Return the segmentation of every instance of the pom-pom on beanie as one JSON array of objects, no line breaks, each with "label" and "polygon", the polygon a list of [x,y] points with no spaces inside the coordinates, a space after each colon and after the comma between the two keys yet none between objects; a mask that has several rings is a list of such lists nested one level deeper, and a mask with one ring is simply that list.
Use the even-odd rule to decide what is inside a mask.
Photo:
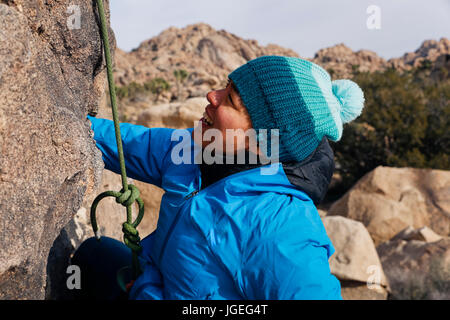
[{"label": "pom-pom on beanie", "polygon": [[[308,157],[317,147],[324,136],[333,141],[339,141],[342,135],[343,124],[351,121],[360,115],[364,105],[364,96],[362,91],[356,83],[350,80],[338,80],[332,81],[328,73],[321,67],[309,61],[294,57],[272,56],[262,56],[246,63],[230,73],[229,78],[233,81],[250,116],[254,129],[267,129],[267,155],[271,157],[271,148],[270,129],[279,129],[279,161],[301,161]],[[258,138],[261,143],[261,135]]]}]

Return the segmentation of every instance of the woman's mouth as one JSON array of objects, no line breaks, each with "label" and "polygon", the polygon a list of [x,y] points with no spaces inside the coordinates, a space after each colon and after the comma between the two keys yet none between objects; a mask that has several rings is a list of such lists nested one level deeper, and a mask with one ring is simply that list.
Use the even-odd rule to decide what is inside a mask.
[{"label": "woman's mouth", "polygon": [[214,124],[212,120],[205,111],[203,114],[203,118],[202,116],[201,121],[205,123],[210,126],[212,126]]}]

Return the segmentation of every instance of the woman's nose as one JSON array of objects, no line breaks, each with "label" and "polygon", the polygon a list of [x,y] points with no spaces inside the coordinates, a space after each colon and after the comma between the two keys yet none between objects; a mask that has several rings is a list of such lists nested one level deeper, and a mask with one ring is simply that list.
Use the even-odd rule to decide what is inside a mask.
[{"label": "woman's nose", "polygon": [[219,107],[222,101],[223,97],[223,91],[225,90],[213,90],[215,91],[210,91],[207,95],[207,100],[215,107]]}]

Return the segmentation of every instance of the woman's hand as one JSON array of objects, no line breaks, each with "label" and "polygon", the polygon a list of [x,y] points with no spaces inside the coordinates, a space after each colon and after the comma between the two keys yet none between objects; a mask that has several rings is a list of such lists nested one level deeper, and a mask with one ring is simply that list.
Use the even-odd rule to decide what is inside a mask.
[{"label": "woman's hand", "polygon": [[126,292],[129,293],[131,289],[134,284],[135,280],[131,280],[125,287],[126,287]]}]

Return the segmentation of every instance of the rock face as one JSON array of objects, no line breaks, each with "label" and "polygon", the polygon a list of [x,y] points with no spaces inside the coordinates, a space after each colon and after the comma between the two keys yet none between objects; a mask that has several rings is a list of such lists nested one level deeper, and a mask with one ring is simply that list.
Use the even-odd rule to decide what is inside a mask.
[{"label": "rock face", "polygon": [[368,232],[362,223],[347,218],[336,216],[327,216],[322,218],[323,223],[336,251],[330,259],[330,264],[331,272],[341,281],[342,295],[345,300],[360,299],[370,299],[383,300],[387,298],[389,285],[386,278],[373,242]]},{"label": "rock face", "polygon": [[71,220],[81,205],[84,195],[93,192],[99,182],[102,168],[101,156],[92,140],[86,116],[87,112],[97,108],[98,101],[104,89],[104,78],[101,46],[95,8],[92,1],[77,2],[81,18],[80,29],[69,28],[67,22],[71,14],[67,12],[70,4],[65,1],[3,0],[0,4],[0,184],[2,191],[0,198],[0,299],[44,299],[47,280],[47,261],[53,261],[49,254],[50,248],[63,227]]},{"label": "rock face", "polygon": [[341,215],[361,222],[366,226],[376,245],[389,240],[399,232],[410,225],[414,228],[429,227],[439,235],[446,236],[450,235],[450,172],[442,170],[379,167],[366,175],[351,189],[329,209],[328,215]]},{"label": "rock face", "polygon": [[386,242],[377,247],[378,252],[383,266],[392,288],[391,299],[400,299],[404,300],[417,299],[435,299],[439,300],[446,299],[450,299],[450,238],[444,238],[437,241],[429,242],[414,240],[407,241],[399,239]]}]

